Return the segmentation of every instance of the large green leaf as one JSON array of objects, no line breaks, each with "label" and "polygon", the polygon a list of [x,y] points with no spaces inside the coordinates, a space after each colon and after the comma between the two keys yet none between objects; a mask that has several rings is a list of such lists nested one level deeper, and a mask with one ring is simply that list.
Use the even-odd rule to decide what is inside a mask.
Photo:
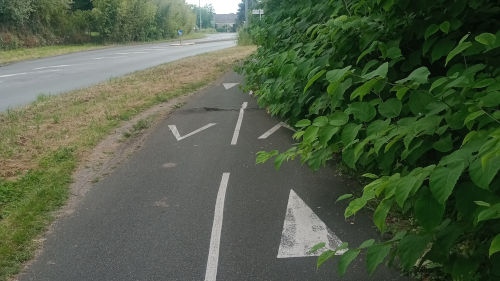
[{"label": "large green leaf", "polygon": [[497,203],[480,212],[477,216],[477,221],[478,223],[482,221],[491,220],[497,219],[500,218],[500,203]]},{"label": "large green leaf", "polygon": [[493,47],[495,45],[496,39],[496,35],[491,33],[486,33],[483,33],[475,37],[475,40],[480,43],[489,47]]},{"label": "large green leaf", "polygon": [[437,202],[435,198],[432,195],[428,188],[422,188],[416,201],[415,200],[414,211],[415,217],[419,223],[421,225],[427,230],[431,230],[440,225],[445,209],[444,205]]},{"label": "large green leaf", "polygon": [[444,204],[453,191],[456,184],[462,173],[466,167],[466,163],[459,161],[448,164],[449,165],[444,166],[437,166],[432,173],[430,177],[430,189],[434,197],[440,204]]},{"label": "large green leaf", "polygon": [[356,137],[359,131],[362,127],[362,124],[361,124],[350,123],[345,126],[344,127],[342,131],[341,136],[342,143],[346,146],[352,142]]},{"label": "large green leaf", "polygon": [[341,111],[337,111],[332,114],[328,116],[329,124],[335,126],[341,126],[346,125],[349,119],[349,116],[345,113]]},{"label": "large green leaf", "polygon": [[408,81],[413,81],[414,83],[421,84],[427,83],[430,72],[427,67],[423,66],[416,69],[410,73],[407,77],[396,82],[397,83],[404,83]]},{"label": "large green leaf", "polygon": [[439,27],[442,32],[447,34],[449,32],[450,28],[450,22],[446,21],[442,22],[444,23],[441,23]]},{"label": "large green leaf", "polygon": [[353,114],[354,118],[362,122],[367,122],[371,120],[375,117],[376,113],[376,111],[374,107],[368,102],[355,102],[350,104],[348,110]]},{"label": "large green leaf", "polygon": [[328,126],[321,127],[319,130],[318,134],[318,138],[320,142],[322,145],[326,145],[330,140],[340,129],[340,128],[336,126],[326,125]]},{"label": "large green leaf", "polygon": [[469,174],[473,182],[478,186],[485,189],[489,189],[489,185],[500,169],[500,152],[497,156],[494,150],[492,153],[482,157],[478,157],[476,160],[471,163],[469,170]]},{"label": "large green leaf", "polygon": [[395,98],[391,98],[382,103],[378,106],[378,110],[381,115],[387,118],[393,118],[399,116],[400,113],[402,108],[402,104],[401,101]]},{"label": "large green leaf", "polygon": [[385,78],[387,74],[388,70],[388,62],[385,62],[376,69],[373,71],[362,76],[363,79],[371,79],[378,76],[379,77]]},{"label": "large green leaf", "polygon": [[489,255],[490,257],[494,254],[500,251],[500,234],[497,234],[493,239],[491,242],[489,250]]},{"label": "large green leaf", "polygon": [[305,119],[298,121],[295,125],[295,127],[300,128],[307,127],[311,125],[311,121],[307,119]]},{"label": "large green leaf", "polygon": [[386,218],[393,204],[393,198],[386,198],[380,202],[375,211],[373,217],[374,222],[380,232],[385,232]]},{"label": "large green leaf", "polygon": [[446,66],[450,60],[454,58],[457,55],[461,53],[465,50],[472,46],[472,43],[470,42],[465,42],[465,41],[469,35],[470,34],[467,34],[461,39],[456,47],[447,55],[445,65]]},{"label": "large green leaf", "polygon": [[347,268],[358,255],[359,255],[360,251],[359,249],[350,249],[347,251],[340,257],[338,265],[338,272],[340,276],[343,276],[345,273],[347,269]]},{"label": "large green leaf", "polygon": [[308,143],[312,143],[318,136],[319,127],[313,126],[311,126],[307,128],[303,136],[303,142]]},{"label": "large green leaf", "polygon": [[372,90],[375,85],[379,80],[379,78],[375,78],[366,82],[362,85],[357,88],[351,93],[350,100],[355,100],[358,96],[361,102],[362,101],[364,96],[368,94]]},{"label": "large green leaf", "polygon": [[410,194],[415,194],[419,189],[423,183],[428,177],[435,167],[435,165],[431,165],[424,168],[419,167],[410,172],[407,176],[401,177],[397,185],[395,196],[396,203],[402,208],[407,199]]},{"label": "large green leaf", "polygon": [[381,243],[372,246],[368,248],[366,258],[366,263],[369,274],[372,275],[376,269],[384,260],[388,254],[389,254],[392,247],[392,244],[387,244]]},{"label": "large green leaf", "polygon": [[401,265],[403,268],[408,269],[415,265],[418,259],[423,255],[427,248],[429,243],[431,240],[431,236],[427,235],[417,234],[409,234],[403,238],[399,243],[397,252],[400,259]]},{"label": "large green leaf", "polygon": [[326,250],[318,257],[316,266],[317,270],[323,263],[332,258],[335,256],[335,251],[330,250]]},{"label": "large green leaf", "polygon": [[426,40],[435,33],[439,30],[439,26],[435,24],[432,24],[428,26],[426,30],[424,35],[424,39]]},{"label": "large green leaf", "polygon": [[322,127],[328,124],[328,118],[325,116],[320,116],[316,117],[313,121],[313,125],[312,123],[313,126]]},{"label": "large green leaf", "polygon": [[344,77],[346,73],[348,73],[352,66],[347,66],[347,67],[340,69],[335,69],[327,72],[326,74],[326,78],[329,82],[334,83],[340,82],[343,77]]},{"label": "large green leaf", "polygon": [[311,87],[313,83],[323,76],[326,71],[327,70],[321,70],[321,71],[317,73],[310,79],[309,80],[306,85],[303,91],[304,93]]}]

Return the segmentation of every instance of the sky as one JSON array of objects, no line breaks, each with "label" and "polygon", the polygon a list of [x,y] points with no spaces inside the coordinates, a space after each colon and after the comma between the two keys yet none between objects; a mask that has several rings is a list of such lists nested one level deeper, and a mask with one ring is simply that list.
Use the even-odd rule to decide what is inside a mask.
[{"label": "sky", "polygon": [[[238,4],[242,1],[240,0],[201,0],[201,6],[203,6],[207,4],[212,4],[215,9],[215,13],[220,14],[237,13],[238,8]],[[187,3],[192,4],[198,5],[198,1],[200,0],[186,0]]]}]

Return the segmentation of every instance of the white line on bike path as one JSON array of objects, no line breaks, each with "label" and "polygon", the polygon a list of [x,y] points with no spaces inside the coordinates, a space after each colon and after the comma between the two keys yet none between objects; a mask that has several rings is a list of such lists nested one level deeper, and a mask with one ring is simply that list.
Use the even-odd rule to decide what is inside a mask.
[{"label": "white line on bike path", "polygon": [[217,276],[220,242],[221,232],[223,219],[223,215],[225,196],[230,174],[231,173],[223,173],[216,201],[213,224],[212,228],[210,244],[209,253],[206,270],[205,277],[204,281],[215,281]]},{"label": "white line on bike path", "polygon": [[239,115],[233,136],[232,138],[231,145],[236,145],[241,127],[244,111],[247,107],[248,103],[246,102],[244,102],[240,110]]},{"label": "white line on bike path", "polygon": [[183,136],[180,136],[180,134],[178,131],[177,127],[174,125],[168,125],[168,126],[176,139],[178,140],[176,141],[180,141],[195,134],[200,132],[213,126],[217,124],[215,123],[210,123],[194,131]]}]

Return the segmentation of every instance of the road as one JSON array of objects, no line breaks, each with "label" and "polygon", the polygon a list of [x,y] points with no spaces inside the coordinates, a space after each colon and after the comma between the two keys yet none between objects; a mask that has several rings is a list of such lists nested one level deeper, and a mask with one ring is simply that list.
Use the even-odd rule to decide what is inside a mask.
[{"label": "road", "polygon": [[152,67],[160,64],[203,53],[231,47],[236,45],[236,33],[210,34],[203,39],[189,40],[182,43],[195,43],[194,45],[172,46],[171,44],[176,42],[147,44],[109,48],[74,53],[58,56],[16,63],[0,67],[0,112],[34,101],[40,94],[53,95],[85,87],[116,77],[136,71]]},{"label": "road", "polygon": [[234,73],[228,73],[221,81],[199,93],[155,128],[142,147],[111,174],[94,185],[72,215],[57,222],[52,232],[48,236],[42,253],[21,276],[20,280],[56,281],[113,280],[177,280],[234,281],[265,280],[355,280],[406,280],[397,273],[383,267],[379,268],[372,279],[366,273],[364,259],[355,261],[342,279],[336,273],[336,262],[328,262],[316,272],[316,257],[308,254],[310,247],[322,241],[333,247],[344,241],[356,247],[364,240],[377,236],[370,218],[363,212],[353,221],[347,223],[343,216],[345,205],[333,203],[338,196],[351,191],[352,182],[336,176],[331,166],[314,173],[296,161],[287,162],[277,172],[271,163],[255,165],[256,151],[277,149],[284,150],[292,145],[292,131],[259,109],[253,97],[241,92],[237,85],[242,79]]}]

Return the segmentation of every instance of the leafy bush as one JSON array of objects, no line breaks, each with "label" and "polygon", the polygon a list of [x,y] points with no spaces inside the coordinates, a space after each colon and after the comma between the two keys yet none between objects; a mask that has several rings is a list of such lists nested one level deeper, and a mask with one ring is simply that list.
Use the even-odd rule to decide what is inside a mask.
[{"label": "leafy bush", "polygon": [[[373,220],[378,229],[393,238],[386,241],[367,240],[358,248],[353,247],[339,258],[339,271],[342,275],[351,261],[363,250],[367,251],[367,267],[370,274],[383,262],[394,263],[406,270],[417,269],[436,272],[447,280],[498,280],[500,276],[500,139],[500,44],[499,19],[500,5],[496,1],[476,0],[431,0],[416,1],[400,0],[287,1],[265,0],[266,21],[252,31],[261,48],[243,66],[248,88],[252,88],[258,96],[258,102],[272,113],[286,119],[300,130],[293,136],[300,142],[285,152],[260,152],[257,161],[262,162],[275,156],[275,165],[279,168],[283,161],[297,157],[314,169],[318,169],[335,154],[341,155],[344,164],[372,180],[364,189],[359,199],[347,194],[338,199],[351,199],[344,216],[353,216],[369,202],[376,205]],[[397,213],[400,223],[386,224],[388,212]],[[318,261],[318,265],[332,253],[328,251]]]}]

